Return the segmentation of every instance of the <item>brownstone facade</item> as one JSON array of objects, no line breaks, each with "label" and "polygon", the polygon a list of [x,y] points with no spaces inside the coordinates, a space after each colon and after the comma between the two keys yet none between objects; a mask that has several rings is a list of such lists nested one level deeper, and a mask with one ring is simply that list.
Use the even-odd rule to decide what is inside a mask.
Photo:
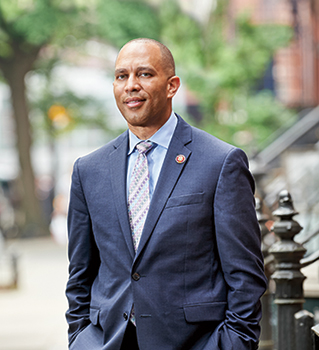
[{"label": "brownstone facade", "polygon": [[230,0],[230,16],[233,17],[244,11],[248,11],[251,15],[254,22],[259,23],[270,23],[288,25],[294,29],[294,37],[288,47],[278,50],[274,58],[273,75],[275,82],[276,94],[281,101],[286,105],[290,107],[301,108],[312,107],[319,104],[319,0]]}]

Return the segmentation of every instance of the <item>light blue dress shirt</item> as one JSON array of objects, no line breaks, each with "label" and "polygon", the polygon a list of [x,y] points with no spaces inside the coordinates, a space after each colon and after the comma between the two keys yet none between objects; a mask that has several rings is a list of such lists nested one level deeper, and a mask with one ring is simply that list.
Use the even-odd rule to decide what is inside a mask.
[{"label": "light blue dress shirt", "polygon": [[[151,199],[155,189],[157,182],[169,145],[177,124],[177,118],[173,112],[168,120],[149,140],[156,144],[147,154],[147,157],[149,169],[149,179],[150,199]],[[127,180],[127,199],[128,197],[129,186],[131,179],[132,173],[138,153],[137,149],[135,148],[136,144],[142,141],[129,130],[129,146],[128,157]]]}]

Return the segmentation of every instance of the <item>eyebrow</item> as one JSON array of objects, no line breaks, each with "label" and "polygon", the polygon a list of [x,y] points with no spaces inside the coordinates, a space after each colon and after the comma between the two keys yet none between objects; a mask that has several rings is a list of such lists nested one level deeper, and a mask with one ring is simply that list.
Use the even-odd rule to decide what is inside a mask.
[{"label": "eyebrow", "polygon": [[116,69],[114,73],[115,73],[115,75],[123,73],[127,72],[126,71],[126,69],[122,68],[118,68],[120,69]]}]

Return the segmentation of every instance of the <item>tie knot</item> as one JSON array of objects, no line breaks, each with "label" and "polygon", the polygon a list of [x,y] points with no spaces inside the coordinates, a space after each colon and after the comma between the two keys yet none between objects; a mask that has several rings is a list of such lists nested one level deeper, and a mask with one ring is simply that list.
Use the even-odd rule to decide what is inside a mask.
[{"label": "tie knot", "polygon": [[150,141],[142,141],[136,145],[136,148],[140,154],[144,154],[153,147],[153,143]]}]

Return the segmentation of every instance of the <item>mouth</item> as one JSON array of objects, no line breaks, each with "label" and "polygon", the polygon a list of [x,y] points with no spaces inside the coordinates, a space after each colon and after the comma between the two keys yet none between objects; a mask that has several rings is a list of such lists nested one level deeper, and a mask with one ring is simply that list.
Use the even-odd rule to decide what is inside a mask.
[{"label": "mouth", "polygon": [[131,98],[126,98],[124,101],[124,102],[129,108],[133,108],[140,107],[145,101],[146,100],[141,98],[135,97],[129,97]]}]

